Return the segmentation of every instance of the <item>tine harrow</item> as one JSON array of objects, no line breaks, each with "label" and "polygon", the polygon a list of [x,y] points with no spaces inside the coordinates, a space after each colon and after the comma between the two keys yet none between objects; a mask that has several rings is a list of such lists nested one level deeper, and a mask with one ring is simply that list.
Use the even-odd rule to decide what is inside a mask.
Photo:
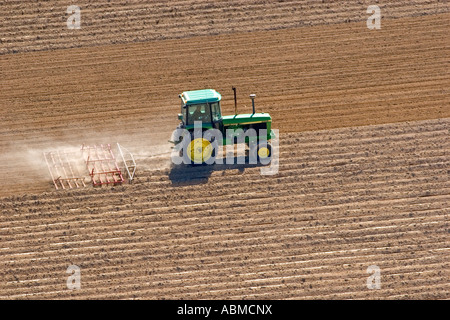
[{"label": "tine harrow", "polygon": [[44,152],[44,157],[54,185],[56,189],[69,189],[85,187],[86,186],[84,177],[79,173],[78,167],[73,159],[71,154],[67,152],[53,151],[55,152]]},{"label": "tine harrow", "polygon": [[113,184],[115,185],[123,183],[125,180],[109,144],[108,145],[92,146],[87,146],[83,145],[81,150],[92,182],[94,187],[109,184]]}]

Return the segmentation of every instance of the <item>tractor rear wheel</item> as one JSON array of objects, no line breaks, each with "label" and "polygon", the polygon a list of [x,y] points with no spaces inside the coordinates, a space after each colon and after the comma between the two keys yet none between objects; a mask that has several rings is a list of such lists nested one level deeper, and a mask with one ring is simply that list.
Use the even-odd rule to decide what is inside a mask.
[{"label": "tractor rear wheel", "polygon": [[216,155],[216,142],[214,141],[212,142],[207,139],[203,138],[198,138],[194,139],[193,135],[190,140],[184,140],[186,141],[183,145],[181,151],[180,149],[180,154],[183,158],[184,163],[194,165],[203,165],[214,162]]}]

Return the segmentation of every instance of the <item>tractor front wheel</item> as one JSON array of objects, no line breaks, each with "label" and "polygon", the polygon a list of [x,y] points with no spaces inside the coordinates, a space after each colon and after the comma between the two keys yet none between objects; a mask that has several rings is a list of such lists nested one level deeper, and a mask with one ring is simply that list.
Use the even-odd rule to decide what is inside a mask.
[{"label": "tractor front wheel", "polygon": [[257,159],[258,163],[264,164],[268,164],[271,162],[272,154],[272,147],[270,143],[268,142],[261,142],[252,150],[250,150],[250,155]]}]

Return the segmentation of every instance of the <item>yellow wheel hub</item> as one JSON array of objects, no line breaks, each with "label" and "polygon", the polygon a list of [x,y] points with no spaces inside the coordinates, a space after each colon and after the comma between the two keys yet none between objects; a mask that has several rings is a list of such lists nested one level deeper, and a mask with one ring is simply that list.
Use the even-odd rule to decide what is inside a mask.
[{"label": "yellow wheel hub", "polygon": [[193,140],[189,143],[188,150],[188,155],[191,161],[195,162],[196,163],[201,163],[205,162],[211,158],[213,150],[213,146],[211,144],[207,139],[202,138],[198,138]]},{"label": "yellow wheel hub", "polygon": [[263,147],[258,150],[258,154],[259,158],[267,158],[269,156],[270,152],[268,148],[267,147]]}]

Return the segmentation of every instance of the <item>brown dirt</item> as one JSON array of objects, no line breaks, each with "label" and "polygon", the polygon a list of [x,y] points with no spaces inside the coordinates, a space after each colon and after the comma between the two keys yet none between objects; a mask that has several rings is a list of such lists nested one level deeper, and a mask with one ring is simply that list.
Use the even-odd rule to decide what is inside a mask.
[{"label": "brown dirt", "polygon": [[[0,298],[265,298],[448,298],[448,204],[450,196],[448,138],[450,119],[286,134],[281,138],[280,172],[276,177],[260,176],[260,168],[189,168],[181,174],[177,169],[141,170],[136,184],[104,189],[89,189],[11,197],[2,200],[0,223],[2,250],[0,261]],[[74,263],[82,269],[82,290],[73,293],[65,288],[66,268]],[[371,264],[381,267],[382,289],[373,291],[366,288],[367,269]]]},{"label": "brown dirt", "polygon": [[[278,298],[449,298],[448,273],[449,133],[448,14],[427,15],[448,10],[446,3],[415,0],[401,10],[383,10],[396,20],[384,19],[381,31],[369,31],[351,9],[329,13],[312,6],[306,13],[310,27],[206,36],[211,33],[275,29],[294,26],[294,16],[277,15],[276,10],[291,12],[292,2],[251,2],[255,18],[263,15],[265,9],[276,13],[266,20],[239,20],[240,8],[231,12],[229,26],[222,20],[207,31],[198,23],[178,34],[174,20],[160,20],[162,37],[181,39],[92,47],[93,45],[161,38],[144,27],[141,38],[137,37],[138,18],[131,20],[129,29],[116,27],[109,38],[85,28],[75,40],[59,34],[58,25],[50,23],[44,39],[32,39],[34,30],[26,26],[27,18],[33,19],[34,11],[21,6],[21,2],[10,2],[14,19],[2,20],[0,53],[23,52],[0,55],[0,118],[0,172],[4,180],[0,188],[0,298]],[[273,115],[273,126],[281,131],[280,173],[275,176],[261,176],[258,168],[170,168],[167,157],[146,158],[167,150],[166,142],[177,123],[178,92],[211,86],[222,93],[224,114],[233,113],[231,85],[238,86],[239,111],[250,110],[249,93],[257,93],[257,109]],[[52,147],[71,147],[83,143],[119,141],[139,156],[139,172],[135,185],[54,192],[42,162],[41,152]],[[67,267],[75,263],[82,268],[82,290],[73,292],[66,289]],[[379,265],[382,275],[382,290],[366,289],[367,266]],[[228,6],[224,3],[197,13],[222,15]],[[99,15],[106,2],[98,1],[96,6],[84,11],[87,20],[91,14]],[[58,13],[61,5],[50,1],[42,3],[42,11],[53,5]],[[350,18],[357,22],[339,23],[331,17]],[[70,50],[41,51],[74,46],[89,46]],[[175,5],[192,5],[192,1],[180,2]],[[120,40],[121,31],[131,36]],[[137,9],[137,2],[128,2]]]},{"label": "brown dirt", "polygon": [[[13,172],[26,172],[30,166],[29,153],[33,152],[33,168],[43,168],[35,163],[37,153],[49,147],[60,146],[76,146],[84,143],[118,141],[133,149],[148,150],[167,141],[177,124],[176,115],[179,110],[178,94],[184,90],[208,87],[215,88],[224,95],[223,107],[225,115],[233,112],[231,85],[238,86],[239,112],[250,111],[249,93],[257,93],[257,110],[268,112],[273,116],[273,126],[283,132],[318,130],[339,127],[450,117],[449,101],[448,50],[447,31],[449,14],[386,21],[381,31],[373,32],[358,23],[195,38],[189,40],[190,46],[183,49],[181,39],[134,44],[0,56],[0,82],[3,89],[0,95],[2,124],[0,128],[1,172],[10,176]],[[49,190],[46,183],[32,181],[42,176],[37,169],[15,180],[8,179],[0,188],[2,194]],[[33,176],[31,182],[26,176]]]},{"label": "brown dirt", "polygon": [[56,49],[168,39],[241,32],[249,32],[326,24],[334,24],[354,22],[365,22],[369,16],[366,12],[368,6],[375,4],[380,6],[383,20],[406,17],[412,17],[449,12],[447,1],[432,0],[386,1],[379,3],[371,0],[353,1],[279,0],[224,0],[205,3],[203,0],[165,0],[141,1],[137,0],[121,1],[99,0],[93,1],[77,0],[75,4],[81,8],[81,30],[68,30],[66,25],[69,15],[65,12],[71,3],[56,0],[38,1],[25,0],[17,1],[0,1],[2,9],[0,20],[0,54],[40,50]]}]

